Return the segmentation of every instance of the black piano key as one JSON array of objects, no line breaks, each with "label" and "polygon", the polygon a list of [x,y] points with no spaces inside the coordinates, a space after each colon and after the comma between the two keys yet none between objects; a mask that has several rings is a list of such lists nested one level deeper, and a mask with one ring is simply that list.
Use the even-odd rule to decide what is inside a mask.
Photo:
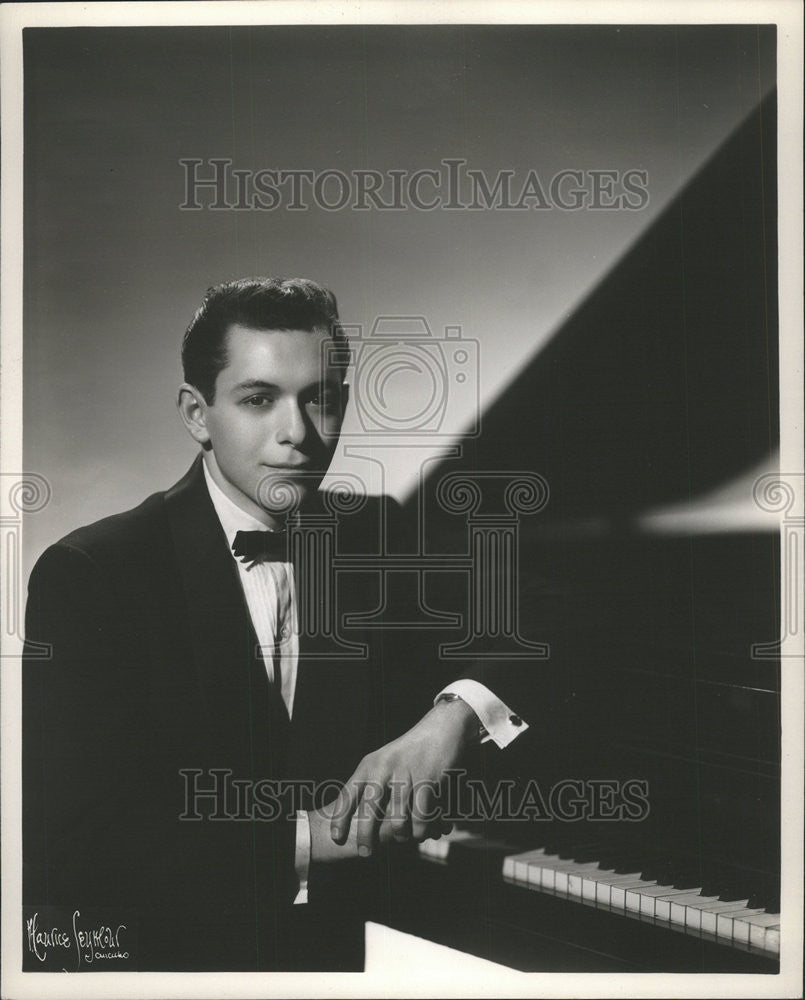
[{"label": "black piano key", "polygon": [[599,842],[580,842],[558,852],[562,860],[572,860],[581,863],[585,863],[589,861],[596,861],[600,860],[601,846]]},{"label": "black piano key", "polygon": [[748,908],[760,908],[772,913],[778,913],[780,905],[780,882],[778,877],[763,872],[752,872],[744,875],[741,881],[746,891],[742,897],[749,899]]},{"label": "black piano key", "polygon": [[579,863],[584,864],[589,862],[600,861],[600,851],[595,848],[600,846],[600,844],[587,847],[582,847],[573,854],[573,859]]},{"label": "black piano key", "polygon": [[761,908],[770,913],[780,913],[780,889],[779,882],[757,890],[749,895],[749,907],[754,908]]},{"label": "black piano key", "polygon": [[697,887],[701,884],[694,874],[669,861],[665,861],[660,863],[647,865],[641,872],[643,878],[647,880],[655,880],[662,885],[670,885],[676,888],[684,888]]},{"label": "black piano key", "polygon": [[698,889],[701,885],[702,880],[699,871],[692,870],[688,871],[677,869],[671,871],[668,876],[669,882],[675,888],[680,890],[691,889]]},{"label": "black piano key", "polygon": [[607,845],[600,840],[596,839],[577,845],[576,851],[574,858],[582,863],[589,861],[599,861],[607,854]]},{"label": "black piano key", "polygon": [[[702,894],[706,896],[713,896],[721,899],[724,892],[728,892],[724,887],[724,881],[709,876],[702,880]],[[742,898],[736,895],[735,898]]]},{"label": "black piano key", "polygon": [[638,873],[644,881],[670,886],[677,890],[702,890],[702,895],[714,897],[723,902],[738,902],[749,899],[748,908],[779,912],[779,885],[772,875],[737,868],[723,860],[676,852],[673,844],[647,844],[644,836],[624,834],[622,830],[596,830],[593,838],[588,837],[591,831],[558,829],[549,829],[550,836],[540,835],[529,843],[522,844],[521,851],[540,847],[564,861],[572,860],[582,864],[596,862],[602,870],[613,871],[619,874]]},{"label": "black piano key", "polygon": [[609,853],[602,856],[600,860],[602,868],[614,870],[617,873],[624,873],[641,872],[644,866],[641,861],[633,856],[616,853]]},{"label": "black piano key", "polygon": [[676,859],[670,859],[661,867],[660,876],[662,881],[671,884],[678,889],[697,889],[702,886],[703,878],[701,866],[684,860]]},{"label": "black piano key", "polygon": [[662,884],[672,884],[663,880],[669,878],[670,871],[673,867],[672,863],[664,853],[659,855],[650,855],[646,857],[641,872],[642,877],[647,880],[656,880]]},{"label": "black piano key", "polygon": [[755,884],[750,873],[723,870],[705,879],[702,887],[704,894],[717,896],[720,901],[725,902],[740,901],[748,898]]},{"label": "black piano key", "polygon": [[717,895],[720,902],[736,902],[746,900],[747,896],[745,890],[733,885],[730,889],[724,890]]},{"label": "black piano key", "polygon": [[556,855],[562,860],[572,860],[581,862],[592,861],[597,861],[603,849],[603,845],[600,840],[581,837],[574,838],[555,838],[549,839],[541,838],[539,843],[532,844],[531,847],[543,847],[548,854]]}]

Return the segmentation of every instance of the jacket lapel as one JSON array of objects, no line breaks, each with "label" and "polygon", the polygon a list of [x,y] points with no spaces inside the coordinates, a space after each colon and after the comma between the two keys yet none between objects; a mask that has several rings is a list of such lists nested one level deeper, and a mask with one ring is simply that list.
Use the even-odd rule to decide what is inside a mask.
[{"label": "jacket lapel", "polygon": [[368,636],[355,628],[344,632],[339,625],[344,612],[366,610],[365,573],[343,573],[337,578],[327,559],[352,551],[342,540],[347,515],[339,517],[338,545],[334,545],[325,523],[329,520],[319,497],[306,508],[296,525],[299,537],[295,539],[291,527],[290,547],[293,559],[300,627],[299,656],[291,733],[290,774],[301,780],[346,780],[367,748],[367,731],[370,721],[376,714],[372,689],[373,673],[378,665],[369,660]]},{"label": "jacket lapel", "polygon": [[[364,750],[368,721],[375,716],[373,687],[382,677],[380,665],[352,655],[354,649],[339,650],[339,643],[327,635],[301,635],[293,718],[290,731],[280,696],[270,688],[234,560],[208,492],[200,455],[183,479],[164,495],[170,534],[184,594],[191,656],[189,700],[195,705],[197,723],[218,734],[216,744],[231,748],[232,756],[220,763],[229,767],[239,746],[239,768],[249,766],[257,777],[286,775],[303,779],[344,778],[353,769]],[[294,558],[298,602],[324,599],[311,588],[299,585],[304,577],[304,550]],[[336,613],[354,605],[354,586],[342,593]]]},{"label": "jacket lapel", "polygon": [[185,477],[165,494],[165,500],[172,542],[185,596],[192,656],[194,690],[191,698],[201,711],[200,724],[209,725],[234,752],[238,747],[257,777],[278,772],[285,734],[272,695],[255,633],[243,594],[236,565],[207,489],[200,455]]}]

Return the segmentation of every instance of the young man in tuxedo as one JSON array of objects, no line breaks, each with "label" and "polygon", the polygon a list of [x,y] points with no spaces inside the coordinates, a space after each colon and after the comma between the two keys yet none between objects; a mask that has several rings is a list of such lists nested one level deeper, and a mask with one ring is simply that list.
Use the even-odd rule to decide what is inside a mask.
[{"label": "young man in tuxedo", "polygon": [[[322,509],[318,488],[333,455],[347,402],[344,364],[324,344],[344,344],[334,295],[310,280],[253,279],[211,288],[185,334],[182,353],[185,380],[178,392],[178,413],[201,452],[181,481],[129,511],[78,529],[47,549],[32,571],[26,617],[27,656],[23,694],[24,902],[29,909],[52,907],[102,914],[106,923],[125,924],[132,940],[130,968],[145,970],[272,970],[361,969],[363,960],[362,912],[355,893],[381,843],[423,838],[434,830],[429,805],[412,792],[435,782],[482,738],[503,747],[528,726],[473,673],[440,690],[416,691],[433,705],[408,731],[396,728],[395,711],[413,685],[428,686],[428,674],[374,650],[363,660],[319,658],[315,638],[298,627],[305,611],[295,555],[287,548],[287,499],[295,498],[300,525]],[[296,780],[309,788],[291,810],[245,808],[246,797]],[[380,515],[377,502],[344,526],[344,540],[370,537]],[[360,584],[339,593],[342,610],[360,606]],[[334,791],[324,802],[308,793],[326,782]]]}]

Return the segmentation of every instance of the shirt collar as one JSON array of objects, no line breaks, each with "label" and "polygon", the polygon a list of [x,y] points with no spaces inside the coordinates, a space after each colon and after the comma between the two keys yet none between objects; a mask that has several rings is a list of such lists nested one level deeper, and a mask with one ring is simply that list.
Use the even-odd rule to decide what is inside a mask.
[{"label": "shirt collar", "polygon": [[202,460],[205,479],[211,500],[227,539],[228,544],[231,550],[237,531],[264,531],[268,530],[266,526],[252,515],[245,511],[232,501],[221,489],[212,477],[208,469],[206,461]]}]

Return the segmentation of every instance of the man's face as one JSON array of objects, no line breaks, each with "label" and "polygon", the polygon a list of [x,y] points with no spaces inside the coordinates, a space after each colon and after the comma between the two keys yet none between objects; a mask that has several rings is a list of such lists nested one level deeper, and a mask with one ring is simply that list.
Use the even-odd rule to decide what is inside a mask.
[{"label": "man's face", "polygon": [[289,483],[301,498],[316,490],[330,463],[341,426],[346,397],[340,369],[325,363],[322,342],[328,338],[324,332],[262,330],[233,324],[227,335],[228,364],[217,376],[214,403],[205,407],[206,426],[212,450],[211,473],[232,499],[253,512],[282,511]]}]

